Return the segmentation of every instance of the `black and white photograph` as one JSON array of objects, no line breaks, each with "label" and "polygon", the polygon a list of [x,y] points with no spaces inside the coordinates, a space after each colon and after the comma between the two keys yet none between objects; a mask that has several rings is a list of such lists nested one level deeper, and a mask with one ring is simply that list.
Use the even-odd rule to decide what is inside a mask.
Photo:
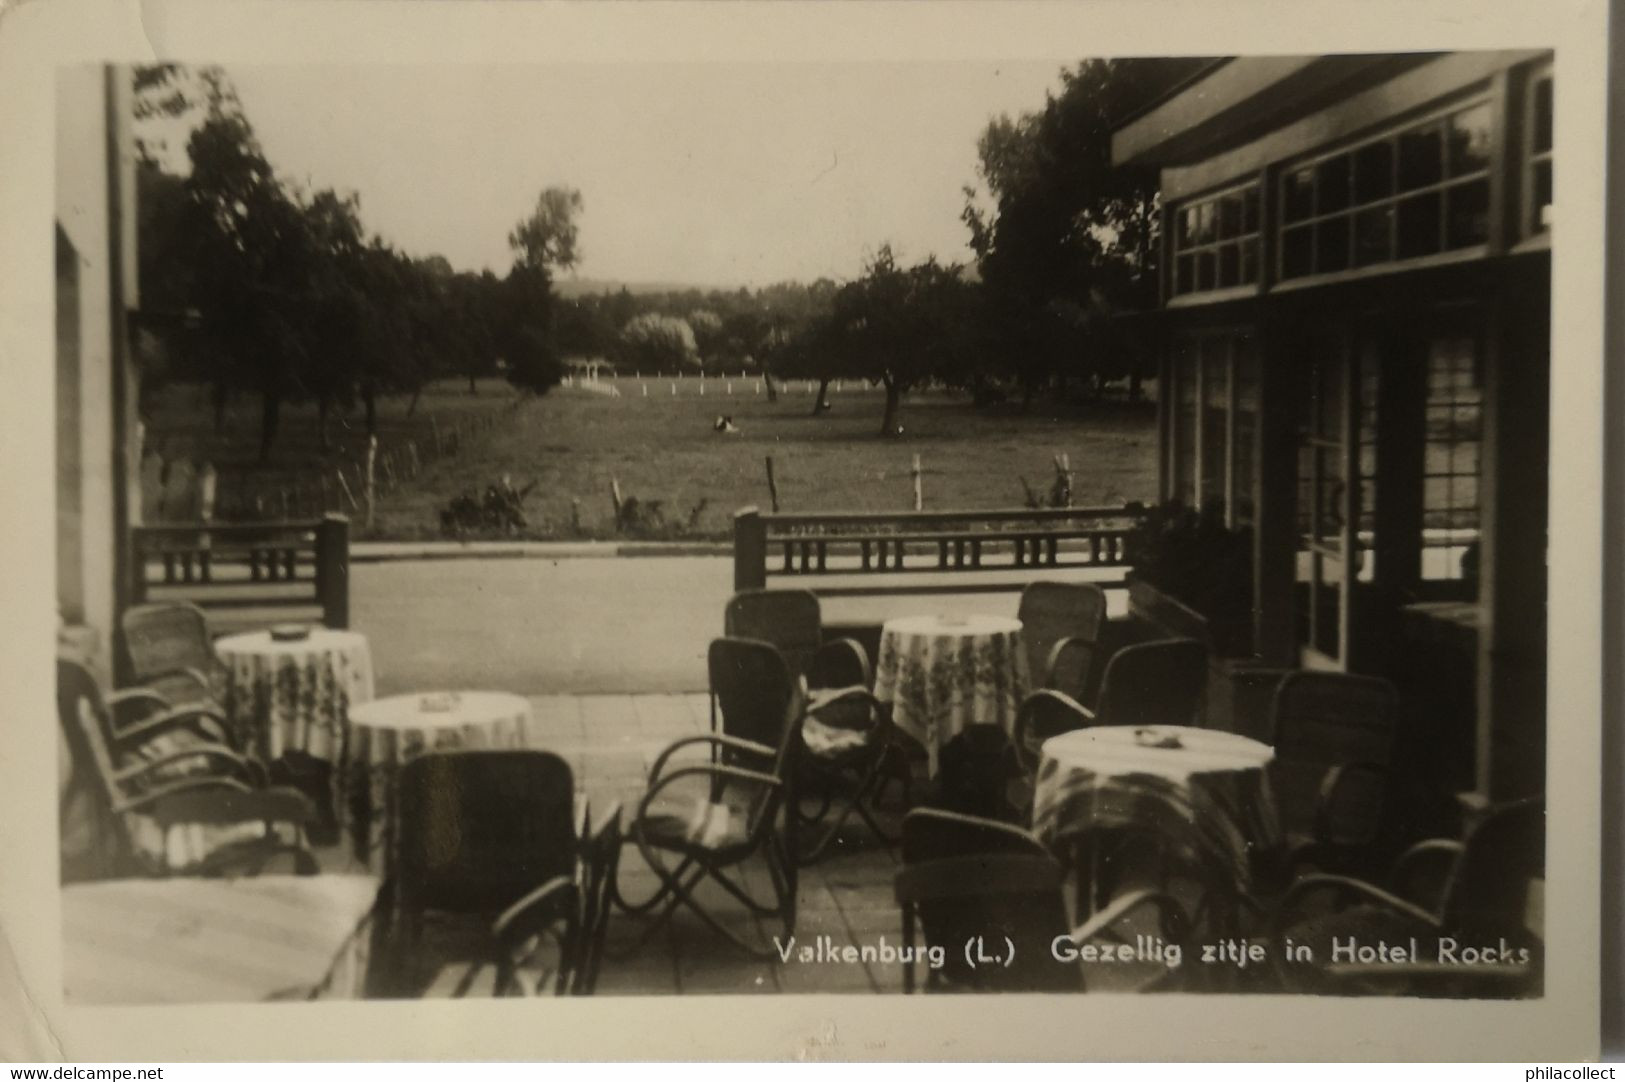
[{"label": "black and white photograph", "polygon": [[[1073,10],[1077,34],[1034,33],[1006,55],[960,46],[1001,13],[973,4],[946,15],[873,5],[957,44],[944,49],[765,47],[493,60],[401,49],[166,48],[57,61],[37,98],[51,241],[7,257],[55,327],[26,357],[44,399],[10,402],[36,434],[9,467],[55,503],[27,577],[54,588],[54,671],[44,653],[46,610],[16,609],[54,758],[3,750],[34,781],[12,808],[48,839],[49,1000],[74,1017],[84,1008],[277,1009],[314,1021],[353,1009],[514,1012],[506,998],[593,997],[644,1027],[689,999],[704,1004],[710,1054],[731,1054],[722,1020],[948,1003],[958,1019],[1032,1003],[1033,1019],[1289,1019],[1389,1006],[1416,1029],[1436,1010],[1481,1032],[1596,997],[1596,810],[1597,640],[1584,641],[1600,574],[1601,241],[1600,186],[1556,180],[1593,135],[1562,103],[1577,7],[1545,35],[1438,34],[1377,49],[1270,41],[1263,7],[1233,5],[1254,30],[1160,44],[1147,18],[1132,50]],[[1042,1047],[981,1033],[1001,1058],[1091,1056],[1059,1031]],[[830,1057],[955,1056],[921,1042],[868,1046],[829,1036]],[[1270,1032],[1211,1046],[1244,1057],[1299,1038]],[[363,1056],[391,1058],[391,1026],[380,1013]],[[1145,1030],[1141,1056],[1188,1055]]]}]

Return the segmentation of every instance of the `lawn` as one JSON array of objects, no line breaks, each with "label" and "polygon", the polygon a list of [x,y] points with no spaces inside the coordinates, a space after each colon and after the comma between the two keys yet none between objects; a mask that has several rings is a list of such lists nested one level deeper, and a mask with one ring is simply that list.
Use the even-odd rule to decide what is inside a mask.
[{"label": "lawn", "polygon": [[[367,437],[360,410],[329,418],[329,449],[320,448],[316,408],[308,404],[285,404],[268,462],[258,461],[259,402],[250,395],[229,401],[223,424],[217,433],[207,387],[179,384],[162,387],[153,395],[144,420],[144,521],[195,517],[195,501],[189,506],[183,490],[195,489],[195,471],[208,461],[217,471],[217,516],[228,519],[274,517],[282,514],[285,494],[290,515],[312,515],[323,509],[352,511],[335,475],[343,470],[356,498],[361,497],[357,470],[367,451]],[[489,379],[477,383],[477,394],[469,394],[467,381],[451,380],[428,384],[412,411],[408,396],[386,397],[378,400],[377,427],[381,450],[395,452],[404,466],[407,444],[416,444],[420,464],[433,457],[438,428],[443,446],[455,438],[453,434],[487,417],[494,426],[519,400],[505,380]]]},{"label": "lawn", "polygon": [[[776,404],[757,393],[754,381],[708,381],[702,397],[695,381],[649,383],[625,378],[597,390],[561,388],[503,413],[493,427],[380,498],[373,536],[404,538],[439,536],[438,512],[454,495],[481,491],[507,473],[517,487],[536,482],[525,504],[530,537],[615,537],[611,485],[617,482],[623,498],[659,502],[663,525],[648,531],[655,536],[728,537],[734,510],[747,504],[769,506],[764,460],[772,455],[781,510],[909,510],[913,502],[912,458],[921,457],[924,509],[1020,508],[1024,501],[1022,478],[1041,491],[1052,480],[1052,456],[1066,452],[1074,471],[1074,505],[1113,504],[1155,496],[1155,411],[1121,404],[1061,407],[1037,404],[1024,416],[1013,406],[977,410],[961,395],[929,391],[904,400],[902,439],[877,436],[883,400],[878,392],[847,387],[832,395],[833,410],[815,418],[805,388],[782,393]],[[738,434],[718,434],[712,424],[723,413],[732,417]],[[621,395],[601,393],[614,385]]]}]

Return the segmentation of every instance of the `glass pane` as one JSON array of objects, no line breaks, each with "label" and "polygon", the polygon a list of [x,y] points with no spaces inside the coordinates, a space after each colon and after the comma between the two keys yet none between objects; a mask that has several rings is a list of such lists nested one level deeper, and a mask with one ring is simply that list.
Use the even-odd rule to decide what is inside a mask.
[{"label": "glass pane", "polygon": [[1315,538],[1321,545],[1340,550],[1342,532],[1345,520],[1347,488],[1342,469],[1342,448],[1323,448],[1318,451],[1321,471],[1316,505]]},{"label": "glass pane", "polygon": [[1394,182],[1393,172],[1394,152],[1392,140],[1386,140],[1357,149],[1354,154],[1354,200],[1358,203],[1369,202],[1392,195]]},{"label": "glass pane", "polygon": [[1282,179],[1283,202],[1282,213],[1284,222],[1291,223],[1312,216],[1314,211],[1314,196],[1313,191],[1314,169],[1306,166],[1286,173]]},{"label": "glass pane", "polygon": [[1354,266],[1365,266],[1393,259],[1393,242],[1392,233],[1395,214],[1392,204],[1357,212],[1354,219]]},{"label": "glass pane", "polygon": [[1317,364],[1315,372],[1316,380],[1315,407],[1312,415],[1315,424],[1314,433],[1322,438],[1342,442],[1345,430],[1344,407],[1344,383],[1340,364],[1331,362]]},{"label": "glass pane", "polygon": [[1238,244],[1232,243],[1221,246],[1218,251],[1218,284],[1221,288],[1235,285],[1239,283],[1239,265]]},{"label": "glass pane", "polygon": [[1260,227],[1259,189],[1255,186],[1245,189],[1242,193],[1242,232],[1247,233],[1253,233],[1258,231]]},{"label": "glass pane", "polygon": [[1196,208],[1192,206],[1185,206],[1178,215],[1177,243],[1180,248],[1188,247],[1193,243],[1196,229]]},{"label": "glass pane", "polygon": [[1532,232],[1543,232],[1550,228],[1553,197],[1553,165],[1551,160],[1536,163],[1532,171],[1532,195],[1533,219],[1530,226]]},{"label": "glass pane", "polygon": [[1434,124],[1419,130],[1402,134],[1399,138],[1398,175],[1398,191],[1407,191],[1437,183],[1442,176],[1442,143],[1440,126]]},{"label": "glass pane", "polygon": [[1478,180],[1449,188],[1446,192],[1448,215],[1446,247],[1459,248],[1485,243],[1488,236],[1489,214],[1489,193],[1487,180]]},{"label": "glass pane", "polygon": [[1222,504],[1225,482],[1225,452],[1229,402],[1228,363],[1228,343],[1221,339],[1210,339],[1204,345],[1204,413],[1202,439],[1202,483],[1201,504],[1205,508],[1217,501]]},{"label": "glass pane", "polygon": [[1196,290],[1201,291],[1213,289],[1215,285],[1215,256],[1212,250],[1196,252]]},{"label": "glass pane", "polygon": [[1214,238],[1214,205],[1210,202],[1201,203],[1197,208],[1194,240],[1196,244],[1210,244]]},{"label": "glass pane", "polygon": [[1551,150],[1553,146],[1553,81],[1550,77],[1537,80],[1533,87],[1532,152],[1539,153]]},{"label": "glass pane", "polygon": [[1491,115],[1489,103],[1485,103],[1452,116],[1448,124],[1448,151],[1450,176],[1457,177],[1488,170],[1491,139]]},{"label": "glass pane", "polygon": [[1175,360],[1173,372],[1175,378],[1174,461],[1173,496],[1189,505],[1194,502],[1196,405],[1196,356],[1187,346]]},{"label": "glass pane", "polygon": [[1350,220],[1346,215],[1320,222],[1316,227],[1317,248],[1316,271],[1323,273],[1348,269],[1350,256]]},{"label": "glass pane", "polygon": [[1404,259],[1436,253],[1440,247],[1441,210],[1439,193],[1433,192],[1403,200],[1398,204],[1397,223],[1397,258]]},{"label": "glass pane", "polygon": [[1281,277],[1285,279],[1304,276],[1312,272],[1313,237],[1310,226],[1302,226],[1292,229],[1284,230],[1282,234],[1282,262]]},{"label": "glass pane", "polygon": [[1192,292],[1194,288],[1194,257],[1187,254],[1179,257],[1177,261],[1176,286],[1176,293],[1183,294]]},{"label": "glass pane", "polygon": [[1350,158],[1345,154],[1324,161],[1317,166],[1316,173],[1318,193],[1316,207],[1316,215],[1323,215],[1344,209],[1349,205],[1350,189]]},{"label": "glass pane", "polygon": [[1256,455],[1254,444],[1256,438],[1259,401],[1259,384],[1258,361],[1249,339],[1237,339],[1233,376],[1235,383],[1234,440],[1232,525],[1239,527],[1252,523],[1254,510],[1253,491]]},{"label": "glass pane", "polygon": [[1225,240],[1235,238],[1241,232],[1241,201],[1238,194],[1221,198],[1218,202],[1218,239]]},{"label": "glass pane", "polygon": [[1255,238],[1242,241],[1239,246],[1240,258],[1240,282],[1244,284],[1251,284],[1258,281],[1258,242]]}]

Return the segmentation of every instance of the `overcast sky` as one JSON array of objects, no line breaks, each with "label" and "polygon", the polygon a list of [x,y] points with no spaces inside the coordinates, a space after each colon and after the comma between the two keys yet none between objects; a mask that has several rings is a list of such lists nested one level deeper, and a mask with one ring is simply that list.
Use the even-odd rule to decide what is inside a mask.
[{"label": "overcast sky", "polygon": [[975,140],[990,117],[1039,108],[1066,60],[1049,61],[855,64],[647,64],[444,67],[233,67],[228,69],[265,151],[279,173],[313,185],[358,191],[365,225],[417,256],[440,252],[458,269],[508,269],[507,231],[546,185],[567,184],[583,192],[580,276],[723,286],[854,275],[866,255],[888,240],[904,259],[967,260],[961,186],[976,180]]}]

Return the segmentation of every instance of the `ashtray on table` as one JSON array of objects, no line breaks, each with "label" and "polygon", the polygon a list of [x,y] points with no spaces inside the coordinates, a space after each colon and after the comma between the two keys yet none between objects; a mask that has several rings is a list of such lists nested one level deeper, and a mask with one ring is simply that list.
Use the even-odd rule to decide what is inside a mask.
[{"label": "ashtray on table", "polygon": [[309,624],[291,623],[272,625],[269,631],[271,639],[278,642],[294,642],[303,641],[309,638],[311,631]]},{"label": "ashtray on table", "polygon": [[1178,733],[1167,729],[1155,727],[1143,727],[1135,730],[1134,737],[1137,744],[1144,747],[1173,750],[1184,746]]}]

